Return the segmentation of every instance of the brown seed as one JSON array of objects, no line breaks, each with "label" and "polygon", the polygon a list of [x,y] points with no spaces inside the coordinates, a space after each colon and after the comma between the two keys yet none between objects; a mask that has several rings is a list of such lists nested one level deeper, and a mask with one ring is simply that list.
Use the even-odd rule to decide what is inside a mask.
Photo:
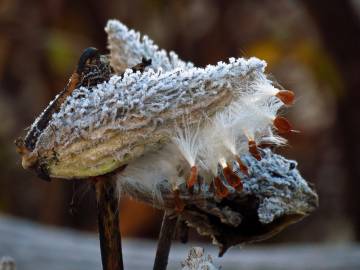
[{"label": "brown seed", "polygon": [[236,160],[240,168],[240,171],[247,176],[249,176],[248,169],[246,165],[242,162],[239,156],[236,156]]},{"label": "brown seed", "polygon": [[273,123],[274,125],[277,129],[279,133],[287,133],[291,131],[292,131],[292,126],[289,121],[285,118],[280,116],[278,116],[274,119]]},{"label": "brown seed", "polygon": [[198,174],[198,170],[196,166],[192,166],[190,170],[190,174],[187,180],[187,185],[188,189],[192,188],[197,181]]},{"label": "brown seed", "polygon": [[261,156],[256,144],[256,142],[252,140],[249,140],[248,143],[249,151],[251,155],[255,158],[260,161],[261,160]]},{"label": "brown seed", "polygon": [[215,190],[216,196],[220,198],[224,198],[228,196],[229,194],[229,192],[227,188],[222,182],[219,177],[215,177],[214,180]]},{"label": "brown seed", "polygon": [[294,92],[293,92],[289,90],[280,90],[276,95],[276,97],[280,99],[284,104],[288,105],[292,105],[294,102],[295,96]]},{"label": "brown seed", "polygon": [[243,186],[241,179],[230,169],[231,168],[227,166],[223,169],[223,173],[228,183],[234,188],[239,191],[241,191]]}]

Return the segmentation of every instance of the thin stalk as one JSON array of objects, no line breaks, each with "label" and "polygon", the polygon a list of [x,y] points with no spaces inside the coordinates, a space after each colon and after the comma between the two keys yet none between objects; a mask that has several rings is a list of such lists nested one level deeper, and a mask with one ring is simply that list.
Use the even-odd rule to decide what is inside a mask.
[{"label": "thin stalk", "polygon": [[119,212],[118,199],[116,195],[116,191],[115,182],[108,176],[102,176],[100,177],[94,177],[95,183],[96,198],[98,211],[98,225],[102,262],[103,270],[124,270],[123,264],[121,238],[119,223]]},{"label": "thin stalk", "polygon": [[171,243],[175,233],[177,221],[177,217],[173,215],[172,216],[169,212],[165,211],[164,214],[158,242],[156,256],[155,258],[153,270],[166,270],[168,262],[169,252],[170,254]]}]

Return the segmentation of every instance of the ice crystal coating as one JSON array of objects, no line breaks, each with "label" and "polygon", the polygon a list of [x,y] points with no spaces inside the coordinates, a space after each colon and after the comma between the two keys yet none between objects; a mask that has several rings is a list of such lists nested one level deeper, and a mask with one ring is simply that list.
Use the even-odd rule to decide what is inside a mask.
[{"label": "ice crystal coating", "polygon": [[296,213],[306,213],[311,208],[315,208],[317,204],[317,195],[309,186],[305,180],[301,176],[297,168],[297,163],[292,160],[288,160],[281,156],[272,153],[270,149],[263,149],[262,161],[258,161],[251,156],[245,156],[244,159],[250,170],[250,177],[244,181],[244,188],[243,192],[246,194],[255,195],[259,200],[258,216],[261,223],[270,223],[280,216]]},{"label": "ice crystal coating", "polygon": [[[235,104],[242,99],[247,99],[248,94],[252,91],[248,86],[250,82],[262,81],[265,85],[270,83],[264,74],[265,62],[256,58],[244,59],[240,58],[228,63],[220,62],[216,66],[210,65],[205,68],[176,69],[165,72],[149,70],[142,73],[127,70],[123,76],[113,75],[110,80],[91,88],[82,87],[73,91],[72,95],[66,100],[58,113],[54,114],[48,126],[40,136],[35,149],[41,155],[54,148],[63,150],[56,151],[56,159],[61,161],[72,162],[71,155],[82,153],[84,155],[79,166],[88,164],[101,156],[108,156],[111,160],[111,166],[105,169],[109,170],[142,154],[145,150],[139,148],[150,147],[163,141],[171,140],[175,127],[180,124],[182,119],[186,118],[190,125],[225,109],[229,104]],[[73,177],[82,177],[89,176],[79,168],[75,168]],[[51,172],[53,176],[68,178],[62,170]],[[78,141],[86,140],[86,146]],[[100,144],[106,140],[112,144]]]},{"label": "ice crystal coating", "polygon": [[222,95],[228,95],[231,100],[244,96],[249,90],[246,84],[250,81],[261,79],[265,66],[265,62],[255,58],[247,60],[240,58],[235,62],[229,63],[220,62],[215,66],[209,65],[205,68],[194,68],[183,70],[178,68],[167,72],[157,72],[150,70],[143,73],[134,73],[128,69],[123,76],[114,75],[110,80],[90,89],[83,87],[75,90],[58,113],[54,115],[50,125],[56,130],[62,129],[64,131],[57,134],[56,143],[64,145],[71,143],[73,138],[87,135],[87,129],[90,137],[93,130],[105,126],[109,129],[129,130],[143,127],[145,125],[155,125],[168,119],[162,117],[162,114],[168,113],[173,120],[190,113],[195,110],[203,109],[205,114],[207,107],[210,103],[220,99]]},{"label": "ice crystal coating", "polygon": [[222,268],[219,268],[214,265],[212,257],[210,255],[206,255],[203,248],[199,247],[192,247],[189,251],[189,252],[186,259],[181,263],[182,269],[180,270],[218,270]]},{"label": "ice crystal coating", "polygon": [[192,62],[185,62],[179,59],[178,55],[172,51],[168,53],[164,50],[159,48],[149,37],[145,35],[141,37],[141,33],[128,29],[127,26],[116,20],[109,20],[105,29],[108,35],[108,46],[110,53],[111,64],[115,71],[119,73],[123,71],[127,68],[135,65],[140,62],[143,57],[147,58],[152,60],[152,68],[157,71],[161,69],[165,71],[171,70],[177,68],[185,69],[193,67]]}]

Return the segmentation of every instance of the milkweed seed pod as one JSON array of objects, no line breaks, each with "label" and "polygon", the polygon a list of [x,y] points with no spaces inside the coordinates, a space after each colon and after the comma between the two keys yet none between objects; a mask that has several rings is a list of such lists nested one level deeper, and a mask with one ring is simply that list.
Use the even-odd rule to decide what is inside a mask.
[{"label": "milkweed seed pod", "polygon": [[[97,56],[91,48],[84,53],[95,54],[86,62],[85,69],[92,71],[91,76],[87,76],[88,72],[78,72],[70,80],[68,87],[71,91],[63,91],[34,123],[25,139],[17,143],[23,158],[23,167],[34,169],[42,175],[57,178],[86,178],[105,174],[123,168],[113,176],[117,179],[119,191],[163,209],[175,210],[188,225],[196,228],[199,233],[211,236],[223,253],[228,247],[240,243],[263,239],[272,235],[291,223],[299,220],[317,207],[317,195],[300,175],[296,168],[296,163],[274,154],[261,145],[284,145],[287,141],[278,135],[293,130],[288,120],[279,114],[279,110],[294,103],[294,92],[276,88],[265,74],[266,62],[255,58],[231,58],[227,61],[200,68],[179,59],[175,53],[168,53],[160,49],[147,37],[140,38],[140,34],[113,20],[106,26],[110,52],[110,56]],[[102,76],[105,70],[111,72],[110,76]],[[91,78],[82,83],[84,77]]]}]

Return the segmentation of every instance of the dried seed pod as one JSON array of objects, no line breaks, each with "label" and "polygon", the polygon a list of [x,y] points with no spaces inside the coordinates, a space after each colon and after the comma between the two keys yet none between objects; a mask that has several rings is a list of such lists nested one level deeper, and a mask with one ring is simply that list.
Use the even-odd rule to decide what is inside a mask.
[{"label": "dried seed pod", "polygon": [[[16,144],[23,159],[23,167],[35,170],[45,178],[52,177],[71,179],[102,175],[123,168],[112,175],[117,179],[119,191],[169,212],[173,211],[201,234],[209,235],[220,248],[221,255],[231,246],[241,243],[261,240],[270,237],[288,225],[301,219],[317,207],[318,197],[296,170],[296,164],[272,153],[270,149],[262,149],[261,156],[257,145],[265,141],[279,144],[283,143],[273,133],[272,124],[281,132],[292,130],[287,120],[277,115],[278,110],[285,104],[290,104],[293,100],[291,93],[276,89],[264,73],[266,63],[256,58],[244,59],[230,58],[228,63],[220,62],[216,65],[198,68],[181,60],[174,54],[160,50],[147,37],[140,40],[139,34],[115,21],[109,21],[107,28],[109,38],[110,58],[96,54],[94,50],[89,49],[79,62],[79,67],[65,92],[57,97],[33,124],[25,140],[18,140]],[[225,158],[234,163],[236,159],[240,169],[232,171],[226,163]],[[149,61],[140,62],[142,57],[151,58],[151,69],[144,69]],[[199,185],[193,185],[199,178],[203,179]],[[134,65],[134,70],[124,70]],[[196,192],[189,188],[197,186]]]},{"label": "dried seed pod", "polygon": [[167,53],[165,50],[161,49],[146,35],[142,36],[140,33],[128,28],[127,26],[116,20],[108,20],[105,30],[108,35],[108,47],[110,51],[110,57],[111,65],[117,74],[121,74],[127,68],[137,65],[141,60],[144,57],[148,59],[152,59],[152,68],[156,71],[160,70],[169,71],[178,68],[186,69],[194,66],[191,62],[187,62],[180,60],[176,53],[172,52]]},{"label": "dried seed pod", "polygon": [[[258,161],[248,154],[241,157],[249,169],[249,176],[244,176],[242,191],[228,190],[218,175],[214,180],[214,188],[204,188],[200,194],[195,195],[188,190],[185,183],[178,186],[179,194],[175,194],[169,182],[165,180],[159,180],[156,187],[161,194],[161,198],[152,195],[154,191],[152,187],[147,186],[144,179],[137,182],[121,174],[115,175],[120,191],[153,206],[170,211],[175,209],[177,197],[181,197],[181,202],[185,205],[182,212],[178,213],[183,220],[191,227],[195,228],[199,234],[209,236],[220,249],[220,255],[224,254],[227,249],[238,244],[264,240],[278,233],[291,224],[299,221],[314,211],[318,205],[318,196],[301,176],[296,167],[296,162],[284,158],[275,154],[269,149],[263,149],[261,161]],[[135,162],[141,163],[142,159]]]},{"label": "dried seed pod", "polygon": [[[72,95],[66,98],[59,111],[51,115],[42,131],[38,132],[37,123],[43,121],[44,114],[40,116],[32,127],[29,134],[36,133],[34,147],[30,153],[23,155],[24,167],[31,167],[35,169],[41,167],[46,168],[50,177],[63,178],[83,178],[107,173],[153,149],[161,147],[165,142],[170,141],[178,121],[186,116],[191,120],[190,124],[199,123],[204,112],[210,116],[219,111],[239,97],[239,83],[245,83],[242,79],[255,77],[264,70],[264,62],[253,58],[248,60],[240,59],[228,64],[220,63],[216,66],[209,66],[204,69],[194,68],[185,71],[181,70],[172,71],[165,73],[154,73],[151,69],[141,74],[128,71],[121,77],[114,75],[110,80],[89,88],[80,87],[73,91]],[[35,161],[28,165],[29,160]]]}]

